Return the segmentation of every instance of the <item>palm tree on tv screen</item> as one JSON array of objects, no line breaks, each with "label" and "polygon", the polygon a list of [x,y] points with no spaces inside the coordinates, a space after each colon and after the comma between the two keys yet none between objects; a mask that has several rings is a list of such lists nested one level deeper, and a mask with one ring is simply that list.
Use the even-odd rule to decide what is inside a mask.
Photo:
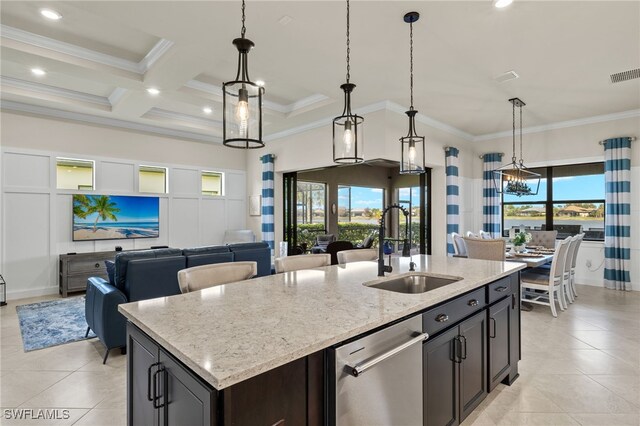
[{"label": "palm tree on tv screen", "polygon": [[81,219],[85,219],[89,213],[90,204],[91,204],[87,196],[83,194],[76,194],[73,198],[73,214]]},{"label": "palm tree on tv screen", "polygon": [[114,202],[111,202],[109,196],[96,196],[91,198],[91,205],[88,210],[88,214],[97,213],[97,216],[94,222],[93,232],[97,232],[97,223],[99,219],[105,220],[110,219],[114,221],[118,220],[115,214],[120,212],[120,209],[116,207],[118,205]]}]

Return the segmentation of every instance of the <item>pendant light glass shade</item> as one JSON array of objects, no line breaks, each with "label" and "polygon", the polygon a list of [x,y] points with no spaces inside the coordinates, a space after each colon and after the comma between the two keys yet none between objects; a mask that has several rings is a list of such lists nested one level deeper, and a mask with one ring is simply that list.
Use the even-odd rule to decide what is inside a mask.
[{"label": "pendant light glass shade", "polygon": [[364,161],[363,150],[364,141],[363,128],[364,118],[351,112],[351,94],[357,85],[350,83],[350,9],[349,0],[347,0],[347,52],[346,61],[347,67],[346,82],[340,86],[344,93],[344,107],[341,115],[333,119],[333,162],[341,164],[350,164],[361,163]]},{"label": "pendant light glass shade", "polygon": [[425,157],[424,147],[425,143],[425,137],[417,135],[415,131],[415,116],[418,112],[412,109],[406,112],[409,117],[409,131],[407,136],[399,138],[402,148],[400,174],[419,174],[425,172],[425,165],[424,167]]},{"label": "pendant light glass shade", "polygon": [[[513,152],[511,163],[506,164],[492,171],[494,185],[498,193],[502,193],[510,195],[520,196],[537,195],[540,185],[541,175],[530,170],[524,165],[522,153],[522,107],[526,105],[523,101],[518,98],[513,98],[508,101],[512,103],[513,119],[513,136],[512,140]],[[516,114],[515,112],[517,106],[519,108],[520,124],[520,160],[516,161]]]},{"label": "pendant light glass shade", "polygon": [[410,12],[404,15],[404,22],[410,23],[410,97],[411,103],[410,108],[406,113],[409,118],[409,129],[407,135],[399,139],[401,146],[401,153],[400,174],[420,174],[425,172],[425,137],[416,135],[415,117],[418,111],[414,109],[413,102],[413,23],[417,21],[420,16],[418,12]]},{"label": "pendant light glass shade", "polygon": [[264,146],[262,139],[262,100],[264,92],[264,88],[251,81],[248,72],[248,53],[254,45],[252,41],[244,37],[246,29],[244,25],[245,17],[245,2],[242,1],[242,26],[241,37],[232,40],[238,51],[238,62],[237,73],[234,80],[223,83],[223,144],[232,148],[249,149],[260,148]]}]

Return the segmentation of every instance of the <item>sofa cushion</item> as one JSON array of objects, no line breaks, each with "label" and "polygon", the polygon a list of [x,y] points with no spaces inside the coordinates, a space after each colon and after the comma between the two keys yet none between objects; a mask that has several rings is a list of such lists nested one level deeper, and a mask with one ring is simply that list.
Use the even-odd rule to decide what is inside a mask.
[{"label": "sofa cushion", "polygon": [[195,266],[200,266],[210,264],[233,262],[234,260],[234,253],[228,251],[225,253],[198,254],[186,256],[186,265],[188,269]]},{"label": "sofa cushion", "polygon": [[229,247],[225,246],[204,246],[202,247],[187,248],[182,250],[182,254],[186,256],[195,255],[207,254],[220,253],[229,253]]},{"label": "sofa cushion", "polygon": [[110,260],[106,260],[104,261],[109,283],[110,284],[115,286],[115,262]]},{"label": "sofa cushion", "polygon": [[180,293],[177,277],[178,271],[186,268],[186,257],[180,256],[139,259],[135,259],[128,262],[126,279],[124,292],[130,302],[174,295]]},{"label": "sofa cushion", "polygon": [[241,250],[234,252],[234,261],[255,261],[257,264],[257,276],[266,276],[271,274],[271,252],[268,246],[256,249],[248,250]]},{"label": "sofa cushion", "polygon": [[234,252],[245,250],[263,249],[267,248],[268,250],[269,246],[268,243],[264,242],[255,242],[253,243],[245,243],[231,244],[228,246],[231,251]]},{"label": "sofa cushion", "polygon": [[127,272],[127,265],[130,260],[139,259],[146,259],[181,255],[182,251],[181,249],[171,248],[166,249],[140,250],[117,253],[115,260],[115,266],[114,285],[122,291],[124,291]]}]

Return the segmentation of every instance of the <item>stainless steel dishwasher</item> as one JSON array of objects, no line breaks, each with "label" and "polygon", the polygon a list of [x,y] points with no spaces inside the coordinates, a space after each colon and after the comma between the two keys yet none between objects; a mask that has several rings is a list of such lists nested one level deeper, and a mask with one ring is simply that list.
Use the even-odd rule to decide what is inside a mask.
[{"label": "stainless steel dishwasher", "polygon": [[352,425],[357,426],[368,425],[419,426],[423,424],[423,403],[422,344],[429,336],[422,332],[421,316],[416,316],[354,341],[330,350],[329,359],[335,369],[335,374],[332,382],[335,392],[331,408],[331,421],[340,426]]}]

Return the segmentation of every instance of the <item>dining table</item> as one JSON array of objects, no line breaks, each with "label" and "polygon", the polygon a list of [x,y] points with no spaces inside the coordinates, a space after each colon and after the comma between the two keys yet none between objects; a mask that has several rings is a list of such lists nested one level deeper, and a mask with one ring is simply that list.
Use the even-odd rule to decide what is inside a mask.
[{"label": "dining table", "polygon": [[521,255],[515,255],[508,253],[505,260],[509,262],[515,262],[526,263],[527,268],[535,268],[543,265],[553,260],[553,254],[530,255],[528,256],[526,252]]}]

